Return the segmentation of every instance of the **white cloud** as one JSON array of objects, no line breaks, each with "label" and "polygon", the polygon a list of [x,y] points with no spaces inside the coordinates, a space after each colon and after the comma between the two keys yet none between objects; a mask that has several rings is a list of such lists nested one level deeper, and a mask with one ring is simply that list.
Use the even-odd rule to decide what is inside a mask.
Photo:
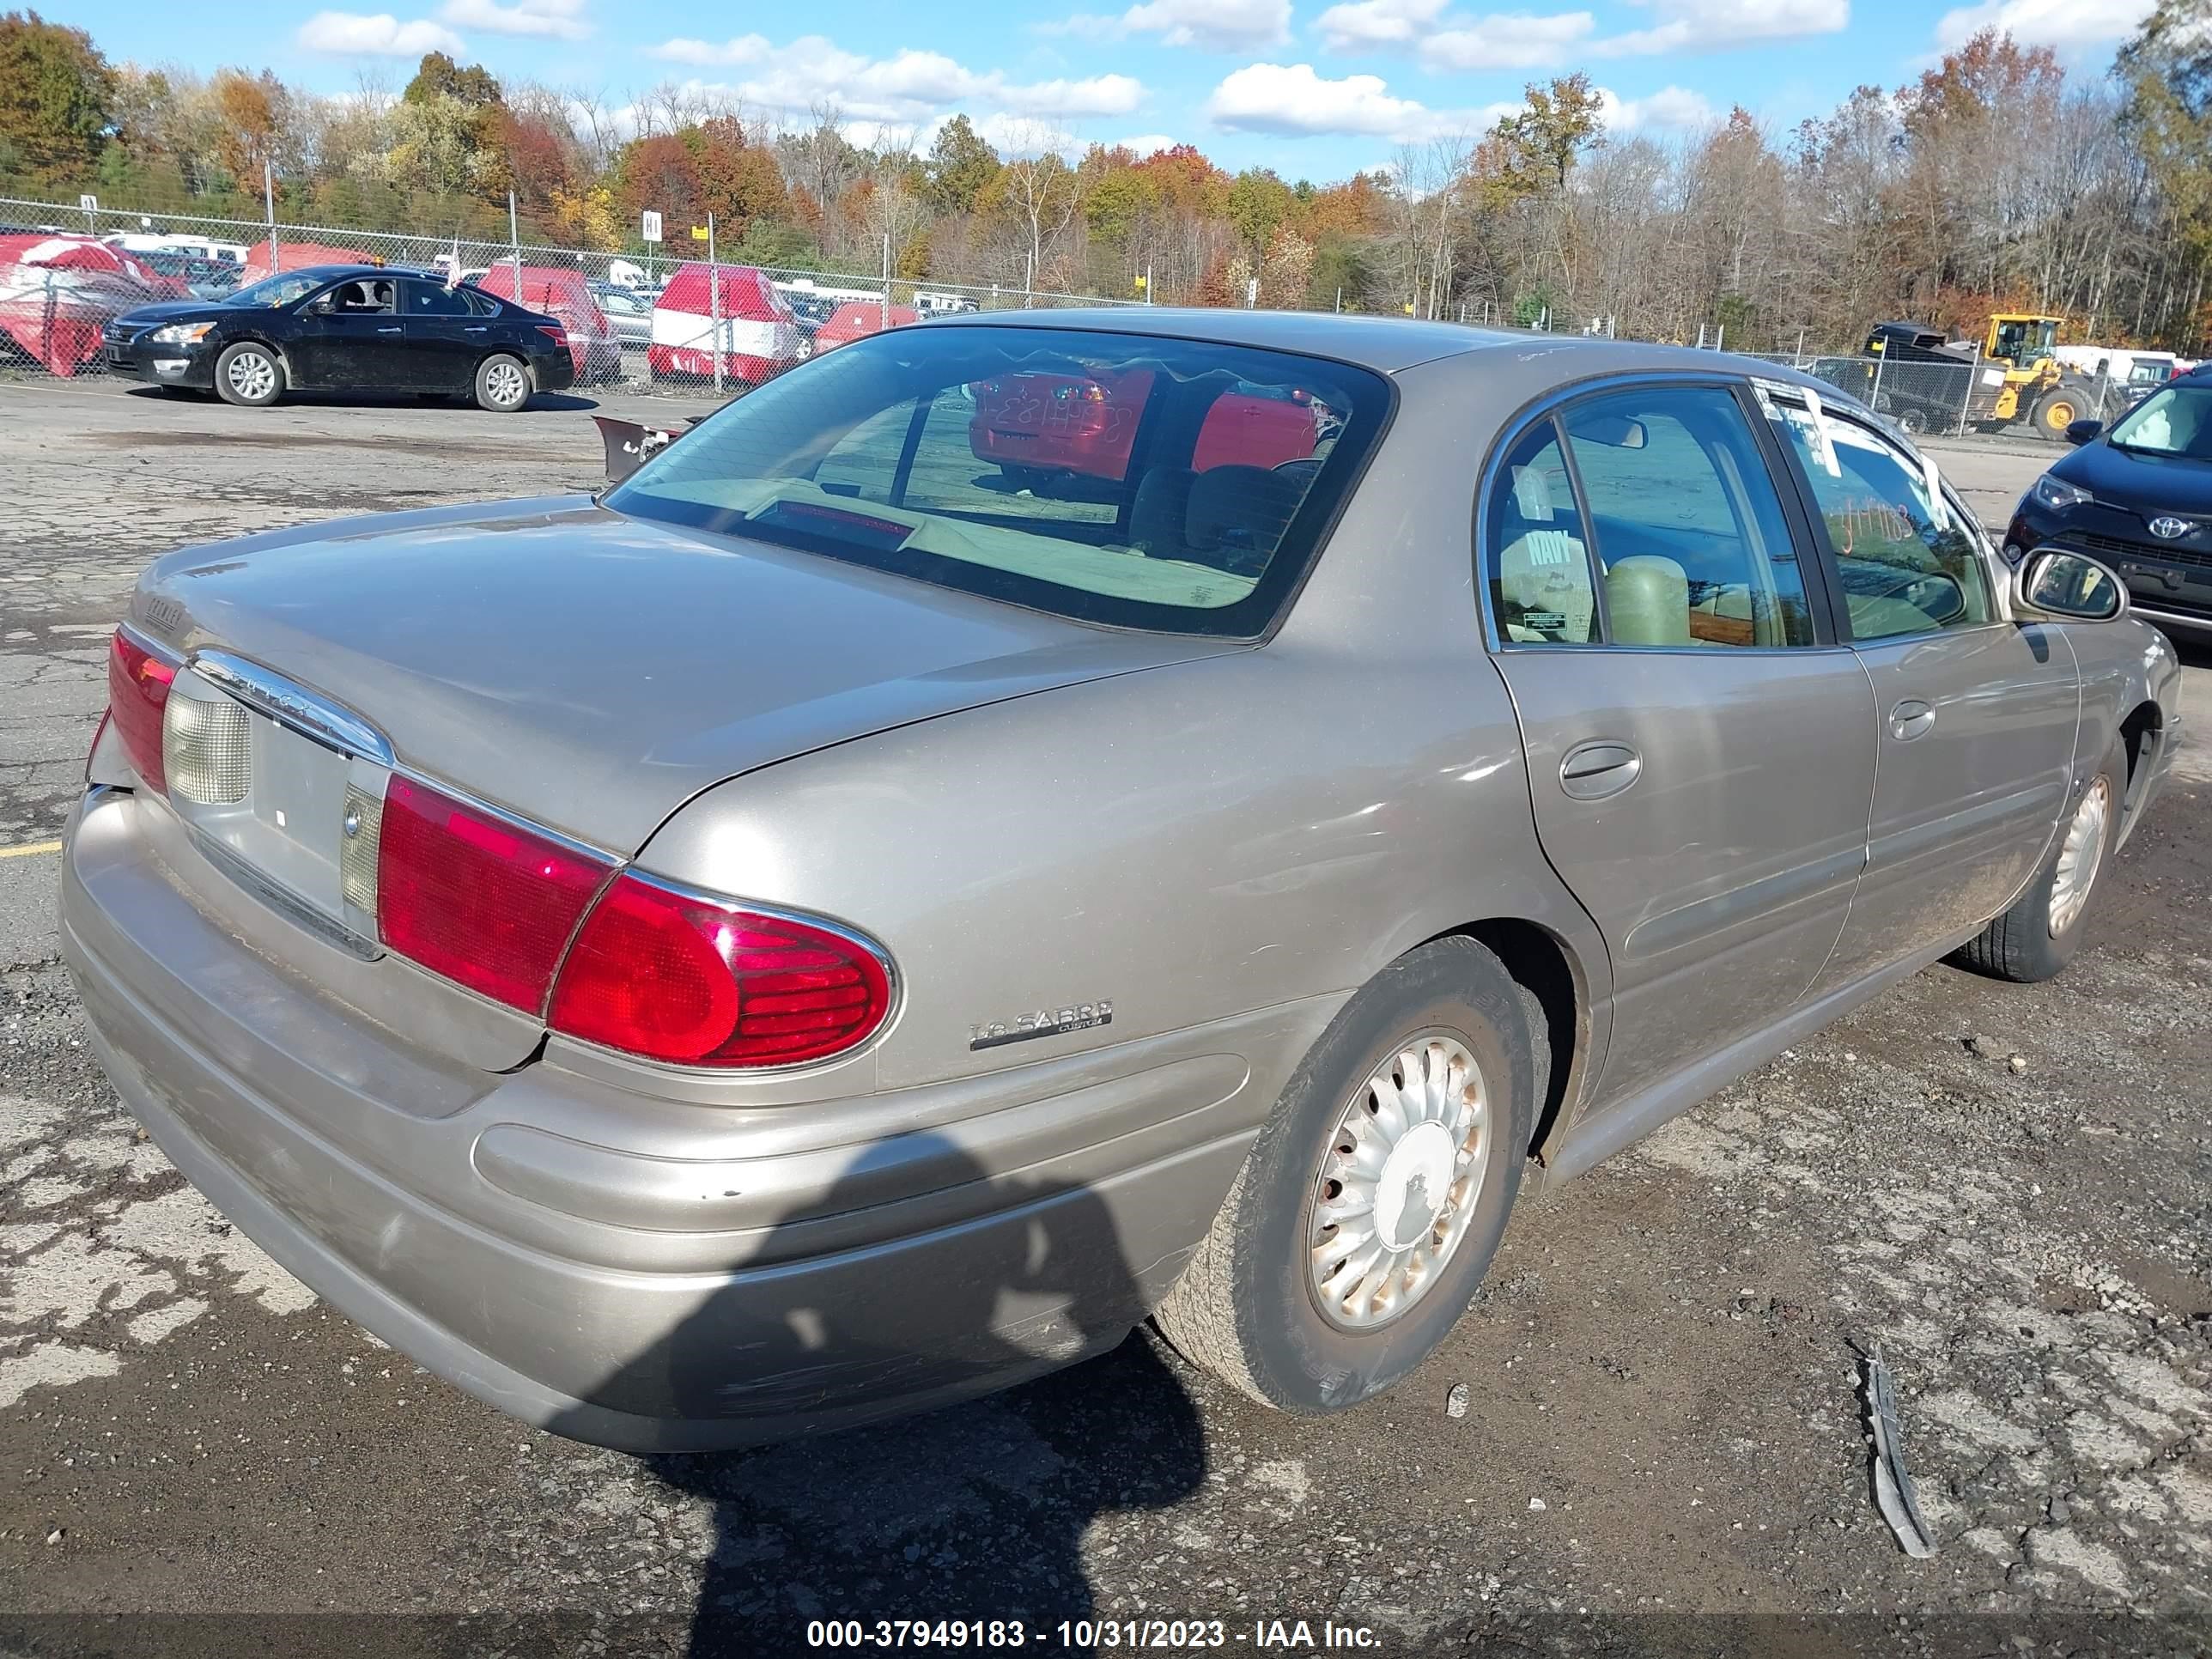
[{"label": "white cloud", "polygon": [[1772,40],[1836,33],[1848,27],[1850,0],[1654,0],[1653,9],[1660,20],[1656,27],[1594,40],[1588,48],[1597,56],[1617,57],[1726,49]]},{"label": "white cloud", "polygon": [[1433,65],[1450,70],[1523,69],[1544,67],[1561,63],[1594,33],[1595,21],[1590,13],[1584,11],[1546,15],[1505,14],[1490,15],[1430,34],[1420,45],[1423,58]]},{"label": "white cloud", "polygon": [[1407,46],[1428,33],[1444,11],[1449,0],[1355,0],[1330,7],[1316,22],[1324,44],[1333,51],[1348,51]]},{"label": "white cloud", "polygon": [[1219,50],[1244,50],[1281,44],[1288,40],[1292,10],[1291,0],[1152,0],[1130,8],[1120,20],[1127,32],[1158,33],[1168,46],[1193,46]]},{"label": "white cloud", "polygon": [[2023,45],[2070,48],[2100,45],[2131,35],[2153,8],[2153,0],[1985,0],[1981,3],[1946,11],[1936,25],[1936,41],[1939,51],[1954,50],[1985,27],[2007,33]]},{"label": "white cloud", "polygon": [[[1519,11],[1481,15],[1447,15],[1448,0],[1349,0],[1324,11],[1317,23],[1324,44],[1334,51],[1417,50],[1428,67],[1440,70],[1522,70],[1555,66],[1583,54],[1609,58],[1709,51],[1840,31],[1849,24],[1850,0],[1648,0],[1656,22],[1650,27],[1607,36],[1595,34],[1595,20],[1587,9],[1546,15]],[[2054,27],[2089,27],[2067,11],[2071,3],[2096,9],[2146,10],[2152,0],[1985,0],[1954,17],[1996,13],[2049,15]]]},{"label": "white cloud", "polygon": [[1509,102],[1472,110],[1438,111],[1390,94],[1380,76],[1360,74],[1334,79],[1319,75],[1310,64],[1284,65],[1253,64],[1230,74],[1214,88],[1205,112],[1216,126],[1225,131],[1292,135],[1346,134],[1409,142],[1450,134],[1479,135],[1521,106]]},{"label": "white cloud", "polygon": [[1358,74],[1334,81],[1318,75],[1310,64],[1281,65],[1263,63],[1249,65],[1229,75],[1213,89],[1206,112],[1217,126],[1231,131],[1306,134],[1336,133],[1397,137],[1418,125],[1429,113],[1419,102],[1392,97],[1381,76]]},{"label": "white cloud", "polygon": [[514,5],[500,5],[496,0],[447,0],[440,15],[449,24],[495,33],[574,40],[584,39],[593,31],[583,16],[585,0],[519,0]]},{"label": "white cloud", "polygon": [[1065,120],[1129,114],[1143,103],[1146,90],[1137,80],[1120,73],[1028,83],[1011,82],[1001,71],[977,72],[940,53],[903,49],[885,58],[872,58],[842,50],[826,39],[808,36],[779,47],[756,33],[718,44],[678,38],[651,49],[652,55],[671,61],[704,65],[734,66],[750,72],[733,86],[715,88],[773,112],[799,112],[822,101],[834,102],[856,120],[890,123],[926,121],[955,104]]},{"label": "white cloud", "polygon": [[1115,139],[1107,143],[1106,148],[1125,149],[1140,159],[1175,148],[1181,141],[1166,134],[1144,134]]},{"label": "white cloud", "polygon": [[337,11],[321,11],[312,17],[298,30],[297,42],[307,50],[331,54],[416,57],[434,50],[458,55],[466,51],[464,42],[450,30],[429,20],[401,21],[391,14],[362,15]]},{"label": "white cloud", "polygon": [[1714,107],[1701,94],[1670,84],[1643,99],[1626,100],[1607,88],[1596,90],[1601,117],[1608,132],[1623,133],[1646,128],[1686,131],[1698,131],[1714,125],[1720,118]]},{"label": "white cloud", "polygon": [[1133,33],[1158,33],[1167,45],[1241,52],[1287,42],[1292,9],[1288,0],[1148,0],[1117,15],[1085,12],[1030,26],[1036,33],[1097,40],[1121,39]]}]

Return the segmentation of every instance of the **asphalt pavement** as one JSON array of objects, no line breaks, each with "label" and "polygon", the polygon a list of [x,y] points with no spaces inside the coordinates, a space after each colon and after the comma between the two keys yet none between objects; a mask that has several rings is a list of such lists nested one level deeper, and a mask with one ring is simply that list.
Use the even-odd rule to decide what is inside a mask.
[{"label": "asphalt pavement", "polygon": [[[880,1430],[726,1456],[635,1459],[535,1433],[457,1393],[335,1314],[219,1218],[137,1133],[90,1058],[50,922],[58,834],[104,696],[105,642],[139,566],[168,546],[355,512],[596,487],[600,453],[584,397],[505,418],[452,407],[313,404],[249,412],[97,385],[0,385],[0,1653],[660,1653],[793,1650],[815,1620],[986,1621],[970,1646],[1080,1647],[1085,1620],[1188,1620],[1176,1647],[1324,1651],[1324,1622],[1364,1633],[1365,1652],[2203,1652],[2212,1641],[2212,755],[2193,734],[2166,794],[2099,890],[2084,952],[2059,980],[2026,988],[1931,969],[1514,1219],[1491,1277],[1443,1350],[1399,1390],[1333,1419],[1308,1423],[1256,1409],[1139,1335],[1108,1357],[996,1398]],[[1939,1553],[1906,1558],[1874,1506],[1860,1395],[1860,1352],[1878,1344],[1897,1376],[1905,1446]],[[2047,454],[1976,443],[1934,447],[1975,509],[1998,524]]]}]

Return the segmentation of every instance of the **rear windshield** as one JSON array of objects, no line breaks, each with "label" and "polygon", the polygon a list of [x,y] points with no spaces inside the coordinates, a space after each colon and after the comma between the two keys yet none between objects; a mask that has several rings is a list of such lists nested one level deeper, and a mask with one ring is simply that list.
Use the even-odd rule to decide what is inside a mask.
[{"label": "rear windshield", "polygon": [[933,322],[861,338],[750,392],[668,447],[605,500],[625,514],[776,543],[1085,622],[1239,638],[1263,633],[1296,586],[1334,512],[1379,435],[1390,397],[1386,382],[1369,371],[1285,353],[1194,341],[1026,326],[964,326]]}]

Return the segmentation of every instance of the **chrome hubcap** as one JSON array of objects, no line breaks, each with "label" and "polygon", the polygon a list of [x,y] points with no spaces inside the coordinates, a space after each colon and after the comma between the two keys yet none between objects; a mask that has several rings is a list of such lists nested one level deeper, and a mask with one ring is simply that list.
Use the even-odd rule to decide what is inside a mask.
[{"label": "chrome hubcap", "polygon": [[1461,1243],[1471,1219],[1491,1152],[1486,1095],[1480,1073],[1466,1045],[1450,1034],[1432,1032],[1404,1043],[1352,1096],[1341,1114],[1317,1170],[1309,1243],[1310,1283],[1319,1307],[1331,1323],[1351,1330],[1371,1329],[1395,1319],[1431,1288]]},{"label": "chrome hubcap", "polygon": [[494,401],[503,405],[520,402],[526,389],[525,377],[520,368],[508,362],[498,362],[491,365],[487,374],[488,389]]},{"label": "chrome hubcap", "polygon": [[2048,930],[2052,938],[2064,933],[2081,913],[2099,872],[2110,823],[2111,793],[2108,780],[2101,775],[2094,781],[2069,822],[2059,854],[2051,896]]},{"label": "chrome hubcap", "polygon": [[275,366],[270,359],[258,352],[246,352],[234,357],[227,367],[226,374],[230,387],[242,398],[258,398],[268,396],[274,389],[276,375]]}]

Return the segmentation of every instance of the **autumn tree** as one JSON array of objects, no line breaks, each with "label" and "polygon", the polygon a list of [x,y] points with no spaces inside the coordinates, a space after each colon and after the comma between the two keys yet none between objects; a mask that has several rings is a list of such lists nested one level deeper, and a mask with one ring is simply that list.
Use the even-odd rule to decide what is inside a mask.
[{"label": "autumn tree", "polygon": [[0,172],[18,172],[41,184],[76,177],[97,161],[112,129],[111,105],[116,91],[114,73],[86,31],[46,22],[36,11],[0,13]]},{"label": "autumn tree", "polygon": [[927,202],[940,214],[972,213],[996,178],[1001,163],[995,149],[977,134],[968,115],[955,114],[939,130],[926,161]]}]

